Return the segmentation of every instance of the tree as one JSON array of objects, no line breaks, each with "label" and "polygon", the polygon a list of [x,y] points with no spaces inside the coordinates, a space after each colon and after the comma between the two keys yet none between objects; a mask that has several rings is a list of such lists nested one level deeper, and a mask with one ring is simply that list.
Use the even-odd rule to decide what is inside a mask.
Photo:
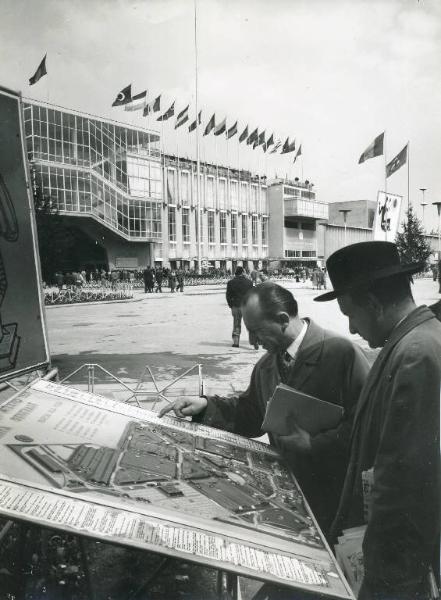
[{"label": "tree", "polygon": [[411,205],[406,212],[407,219],[402,224],[403,230],[396,235],[396,242],[402,263],[421,262],[426,262],[432,252],[429,242],[426,240],[424,230],[420,221],[413,212]]},{"label": "tree", "polygon": [[62,267],[63,258],[75,242],[71,230],[64,225],[56,204],[50,197],[44,194],[39,184],[34,180],[33,190],[35,214],[36,220],[38,239],[38,246],[43,280],[48,283],[53,281],[55,272]]}]

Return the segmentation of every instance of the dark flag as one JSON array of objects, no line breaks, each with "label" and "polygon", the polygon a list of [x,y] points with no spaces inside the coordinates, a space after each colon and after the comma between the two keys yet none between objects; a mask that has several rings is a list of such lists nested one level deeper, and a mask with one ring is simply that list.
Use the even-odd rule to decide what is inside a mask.
[{"label": "dark flag", "polygon": [[274,148],[271,150],[270,154],[276,153],[280,147],[281,145],[281,141],[279,138],[275,144]]},{"label": "dark flag", "polygon": [[293,142],[289,143],[289,138],[287,138],[284,144],[282,149],[281,154],[284,154],[289,153],[295,151],[295,139]]},{"label": "dark flag", "polygon": [[296,154],[293,160],[293,163],[295,163],[298,157],[302,155],[302,148],[301,144],[300,144]]},{"label": "dark flag", "polygon": [[265,131],[263,131],[263,132],[259,134],[258,139],[258,145],[265,145]]},{"label": "dark flag", "polygon": [[181,126],[186,122],[189,120],[188,112],[189,108],[188,104],[186,108],[185,108],[178,114],[175,125],[175,129],[179,128]]},{"label": "dark flag", "polygon": [[234,125],[228,129],[226,136],[228,140],[236,134],[238,130],[237,127],[238,122],[236,121]]},{"label": "dark flag", "polygon": [[247,125],[241,134],[239,138],[239,143],[241,143],[245,140],[247,139],[248,135],[248,125]]},{"label": "dark flag", "polygon": [[390,177],[396,171],[407,162],[407,158],[408,144],[395,156],[395,158],[386,165],[386,178]]},{"label": "dark flag", "polygon": [[132,101],[131,90],[131,84],[129,85],[119,92],[116,98],[112,104],[112,107],[125,105],[126,104],[130,103]]},{"label": "dark flag", "polygon": [[269,147],[269,146],[274,144],[274,140],[273,135],[272,133],[270,137],[268,140],[264,145],[264,151],[266,152]]},{"label": "dark flag", "polygon": [[366,160],[383,154],[384,132],[375,138],[373,142],[369,145],[361,155],[358,162],[360,164]]},{"label": "dark flag", "polygon": [[201,122],[201,119],[202,111],[199,111],[197,120],[195,120],[190,124],[189,128],[189,132],[190,132],[194,131],[197,127],[197,122],[200,126]]},{"label": "dark flag", "polygon": [[29,85],[33,85],[39,81],[43,76],[47,74],[46,65],[46,55],[47,57],[46,53],[44,57],[42,60],[33,76],[29,79]]},{"label": "dark flag", "polygon": [[252,146],[253,150],[259,146],[258,136],[257,138],[256,136],[256,139],[254,141]]},{"label": "dark flag", "polygon": [[214,134],[215,136],[219,136],[220,135],[226,131],[226,118],[224,118],[224,119],[220,124],[216,126],[214,130]]},{"label": "dark flag", "polygon": [[152,102],[148,103],[145,107],[143,112],[143,116],[146,116],[153,112],[156,112],[160,110],[160,103],[161,95],[160,95]]},{"label": "dark flag", "polygon": [[204,136],[208,135],[214,128],[215,126],[215,112],[210,119],[204,131]]},{"label": "dark flag", "polygon": [[161,121],[160,122],[168,120],[168,119],[174,115],[175,104],[175,100],[167,110],[164,114],[157,118],[157,121]]},{"label": "dark flag", "polygon": [[247,140],[247,145],[249,145],[254,144],[254,143],[258,138],[258,128],[256,128],[249,136]]}]

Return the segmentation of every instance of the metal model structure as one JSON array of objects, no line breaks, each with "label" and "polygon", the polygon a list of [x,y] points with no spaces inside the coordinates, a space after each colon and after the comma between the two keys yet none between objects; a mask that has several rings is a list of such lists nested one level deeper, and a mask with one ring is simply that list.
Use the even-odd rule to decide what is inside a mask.
[{"label": "metal model structure", "polygon": [[276,453],[267,445],[222,431],[168,417],[161,419],[153,412],[46,381],[39,380],[0,406],[0,514],[6,517],[180,558],[275,584],[305,590],[318,597],[352,598],[351,592],[320,532],[296,482]]}]

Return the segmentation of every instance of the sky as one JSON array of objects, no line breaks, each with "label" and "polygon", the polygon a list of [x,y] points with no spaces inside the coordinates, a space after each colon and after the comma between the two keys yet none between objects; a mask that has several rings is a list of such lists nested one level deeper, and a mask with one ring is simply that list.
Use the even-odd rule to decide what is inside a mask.
[{"label": "sky", "polygon": [[[253,151],[233,139],[229,142],[210,136],[201,139],[201,158],[276,176],[300,177],[314,183],[318,201],[376,199],[378,190],[385,190],[385,156],[380,156],[358,165],[359,156],[378,134],[385,130],[385,155],[388,162],[409,142],[409,163],[410,201],[421,219],[422,187],[427,188],[425,218],[426,229],[437,229],[438,220],[433,202],[441,199],[441,1],[432,0],[197,0],[198,102],[204,125],[215,111],[217,123],[226,117],[228,126],[239,120],[239,130],[247,125],[302,144],[302,156],[293,165],[293,155],[265,155],[260,148]],[[173,118],[162,127],[154,120],[110,106],[119,91],[131,82],[133,94],[147,89],[150,100],[161,94],[164,111],[175,98],[178,111],[190,103],[190,115],[195,116],[195,39],[194,0],[6,0],[2,0],[2,17],[0,23],[0,85],[22,92],[25,96],[162,132],[165,150],[196,158],[195,134],[189,135],[185,125],[175,132]],[[403,195],[403,209],[407,206],[408,168],[404,166],[387,180],[387,191]],[[28,81],[46,52],[48,75],[30,88]]]}]

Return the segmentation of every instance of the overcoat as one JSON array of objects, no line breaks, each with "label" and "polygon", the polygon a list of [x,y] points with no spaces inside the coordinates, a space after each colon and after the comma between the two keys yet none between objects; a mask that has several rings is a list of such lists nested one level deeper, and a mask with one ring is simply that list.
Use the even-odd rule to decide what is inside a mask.
[{"label": "overcoat", "polygon": [[374,483],[371,494],[370,512],[363,544],[365,575],[358,600],[419,600],[426,597],[427,574],[439,543],[440,473],[439,413],[441,361],[441,325],[427,307],[422,306],[415,309],[395,328],[374,363],[360,398],[354,420],[351,443],[350,460],[337,516],[332,527],[331,536],[336,537],[343,528],[362,525],[365,521],[363,505],[362,472],[373,468]]},{"label": "overcoat", "polygon": [[[326,535],[337,508],[348,460],[348,450],[351,427],[357,401],[369,370],[369,365],[362,351],[349,340],[320,327],[307,318],[308,328],[288,375],[287,385],[323,400],[337,404],[344,408],[344,416],[340,425],[335,429],[318,434],[311,439],[312,451],[306,456],[287,456],[288,461],[300,484],[322,529]],[[258,437],[264,434],[261,428],[267,403],[281,380],[277,364],[277,354],[267,352],[254,367],[248,389],[237,396],[227,397],[213,396],[208,398],[207,409],[194,419],[214,427],[230,431],[248,437]],[[270,440],[277,448],[277,440],[270,436]]]}]

